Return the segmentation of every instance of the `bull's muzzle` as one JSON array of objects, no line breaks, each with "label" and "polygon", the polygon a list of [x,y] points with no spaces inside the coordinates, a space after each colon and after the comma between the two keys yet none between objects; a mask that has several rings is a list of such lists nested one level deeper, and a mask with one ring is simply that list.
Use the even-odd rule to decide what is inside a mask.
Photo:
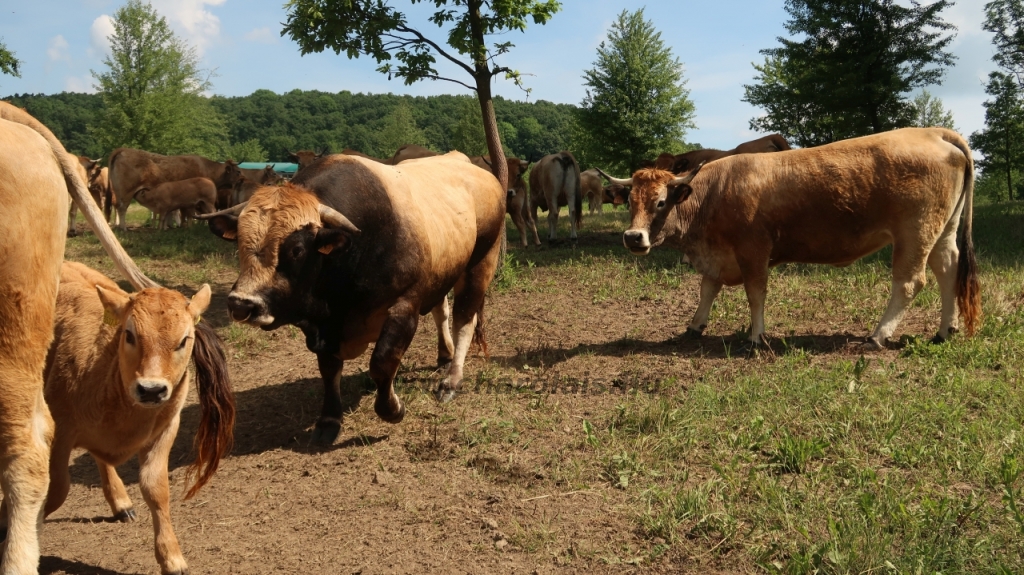
[{"label": "bull's muzzle", "polygon": [[273,317],[269,315],[266,303],[262,298],[231,292],[228,297],[228,310],[231,317],[235,322],[247,323],[258,326],[268,325],[273,322]]},{"label": "bull's muzzle", "polygon": [[644,255],[648,254],[651,248],[648,232],[645,230],[630,229],[623,233],[623,242],[625,247],[632,253],[636,255]]}]

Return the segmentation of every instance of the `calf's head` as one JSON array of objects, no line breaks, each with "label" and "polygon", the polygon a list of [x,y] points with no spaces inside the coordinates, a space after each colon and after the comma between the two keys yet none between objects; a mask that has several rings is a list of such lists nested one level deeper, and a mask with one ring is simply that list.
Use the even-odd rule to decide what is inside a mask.
[{"label": "calf's head", "polygon": [[118,353],[120,374],[127,394],[138,404],[147,407],[159,407],[173,396],[175,388],[183,383],[187,368],[192,355],[195,336],[195,326],[210,303],[211,291],[208,285],[204,286],[189,300],[177,291],[161,288],[149,288],[131,295],[96,287],[104,309],[104,322],[121,327]]},{"label": "calf's head", "polygon": [[652,168],[638,170],[631,179],[616,179],[600,171],[614,186],[631,187],[628,198],[632,223],[623,235],[623,244],[635,255],[647,255],[652,247],[658,245],[664,241],[663,231],[666,220],[675,207],[686,200],[693,192],[689,184],[704,164],[700,164],[696,169],[682,177],[677,177],[669,171]]},{"label": "calf's head", "polygon": [[233,320],[271,330],[284,325],[317,318],[326,312],[312,295],[324,258],[333,252],[347,249],[352,237],[361,233],[344,215],[321,203],[313,193],[299,186],[286,184],[282,186],[266,186],[258,188],[247,203],[202,217],[209,221],[211,231],[222,238],[237,242],[240,262],[240,275],[228,297],[228,309]]}]

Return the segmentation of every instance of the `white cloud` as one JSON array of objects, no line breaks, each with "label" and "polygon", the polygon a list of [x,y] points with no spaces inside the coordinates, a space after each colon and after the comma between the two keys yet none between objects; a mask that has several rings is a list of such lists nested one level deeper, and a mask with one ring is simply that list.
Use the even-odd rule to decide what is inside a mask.
[{"label": "white cloud", "polygon": [[174,29],[202,54],[205,48],[220,36],[220,19],[207,9],[208,6],[219,6],[227,0],[153,0],[152,4],[161,15],[165,16]]},{"label": "white cloud", "polygon": [[268,44],[275,44],[278,40],[278,36],[273,33],[269,27],[263,27],[254,29],[245,34],[244,39],[254,42]]},{"label": "white cloud", "polygon": [[65,80],[65,91],[80,93],[95,93],[96,91],[90,76],[82,77],[68,76]]},{"label": "white cloud", "polygon": [[51,62],[64,61],[71,63],[71,58],[69,50],[69,45],[62,35],[58,35],[51,39],[48,45],[47,54]]},{"label": "white cloud", "polygon": [[91,42],[90,55],[104,54],[108,54],[110,50],[110,43],[109,36],[113,35],[115,31],[112,18],[108,15],[104,14],[96,18],[93,22],[90,28],[90,40]]}]

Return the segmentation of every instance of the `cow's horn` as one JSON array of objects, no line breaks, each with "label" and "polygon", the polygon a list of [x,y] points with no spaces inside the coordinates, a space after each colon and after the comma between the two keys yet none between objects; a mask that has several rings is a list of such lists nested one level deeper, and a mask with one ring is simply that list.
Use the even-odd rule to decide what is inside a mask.
[{"label": "cow's horn", "polygon": [[206,214],[196,214],[196,219],[208,220],[218,216],[227,215],[234,215],[239,213],[244,209],[248,202],[242,202],[230,208]]},{"label": "cow's horn", "polygon": [[671,186],[675,186],[690,183],[694,178],[706,162],[701,162],[696,168],[684,176],[673,179],[669,184]]},{"label": "cow's horn", "polygon": [[611,183],[623,186],[632,186],[632,178],[628,179],[620,179],[612,177],[605,172],[599,168],[596,168],[599,173]]},{"label": "cow's horn", "polygon": [[354,234],[358,234],[362,232],[347,218],[344,215],[330,207],[320,203],[319,208],[319,213],[322,223],[329,225],[329,226],[342,229]]}]

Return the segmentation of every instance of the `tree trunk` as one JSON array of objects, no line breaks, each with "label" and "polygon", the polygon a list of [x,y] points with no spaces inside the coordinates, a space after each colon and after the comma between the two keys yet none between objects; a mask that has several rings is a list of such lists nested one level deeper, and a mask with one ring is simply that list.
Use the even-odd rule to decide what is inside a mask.
[{"label": "tree trunk", "polygon": [[491,160],[491,167],[492,171],[504,190],[509,190],[508,173],[508,166],[500,139],[492,98],[491,86],[492,74],[487,61],[484,40],[484,34],[480,10],[482,0],[471,0],[469,5],[470,13],[470,28],[473,43],[477,50],[473,56],[475,71],[474,75],[479,103],[481,108],[482,120],[488,152]]},{"label": "tree trunk", "polygon": [[1012,182],[1011,146],[1009,129],[1007,131],[1004,139],[1005,143],[1006,173],[1008,196],[1008,200],[1012,201],[1014,196]]}]

